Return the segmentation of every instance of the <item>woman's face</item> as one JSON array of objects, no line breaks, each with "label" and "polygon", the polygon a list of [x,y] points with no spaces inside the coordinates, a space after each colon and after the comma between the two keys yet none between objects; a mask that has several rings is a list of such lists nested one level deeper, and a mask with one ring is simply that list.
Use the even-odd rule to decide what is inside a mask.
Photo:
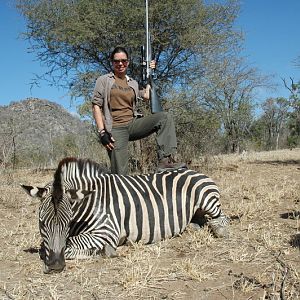
[{"label": "woman's face", "polygon": [[113,66],[113,70],[116,76],[117,75],[119,77],[125,76],[128,67],[129,61],[128,63],[128,58],[126,54],[126,53],[121,52],[115,54],[112,62]]}]

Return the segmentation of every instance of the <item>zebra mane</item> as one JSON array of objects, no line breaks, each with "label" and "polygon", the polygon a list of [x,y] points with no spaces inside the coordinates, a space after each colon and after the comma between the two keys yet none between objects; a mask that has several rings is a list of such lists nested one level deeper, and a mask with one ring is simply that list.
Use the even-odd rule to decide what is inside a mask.
[{"label": "zebra mane", "polygon": [[55,172],[54,176],[53,187],[52,196],[52,200],[54,207],[56,213],[57,209],[59,203],[62,198],[63,194],[62,175],[62,167],[66,164],[72,161],[76,161],[76,158],[66,158],[62,160],[61,160]]},{"label": "zebra mane", "polygon": [[59,203],[62,198],[63,194],[63,183],[62,176],[63,168],[64,168],[68,169],[69,165],[74,163],[77,164],[78,169],[79,173],[83,173],[87,166],[93,166],[95,171],[99,173],[108,173],[107,169],[103,167],[99,164],[91,160],[87,159],[79,159],[72,157],[67,157],[60,161],[60,162],[55,172],[54,177],[53,186],[52,199],[54,206],[55,210],[56,210]]},{"label": "zebra mane", "polygon": [[[94,161],[93,161],[89,159],[75,159],[78,165],[79,173],[82,173],[86,167],[93,167],[96,172],[99,173],[108,173],[108,169],[102,166]],[[71,161],[74,162],[74,160]]]}]

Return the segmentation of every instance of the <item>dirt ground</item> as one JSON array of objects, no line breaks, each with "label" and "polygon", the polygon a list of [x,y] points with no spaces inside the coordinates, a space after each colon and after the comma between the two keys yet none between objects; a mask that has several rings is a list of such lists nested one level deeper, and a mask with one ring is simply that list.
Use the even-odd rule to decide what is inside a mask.
[{"label": "dirt ground", "polygon": [[300,149],[216,157],[204,159],[191,167],[212,177],[220,187],[224,212],[231,217],[230,230],[230,237],[226,240],[213,238],[206,227],[196,231],[190,227],[179,237],[152,245],[137,244],[118,248],[118,257],[110,259],[101,257],[83,261],[67,261],[67,267],[62,273],[46,275],[42,273],[42,263],[38,253],[40,242],[37,213],[38,201],[27,196],[20,188],[19,183],[38,185],[42,185],[51,180],[54,171],[20,170],[0,170],[0,236],[1,240],[0,261],[1,265],[0,282],[0,299],[214,299],[300,299]]}]

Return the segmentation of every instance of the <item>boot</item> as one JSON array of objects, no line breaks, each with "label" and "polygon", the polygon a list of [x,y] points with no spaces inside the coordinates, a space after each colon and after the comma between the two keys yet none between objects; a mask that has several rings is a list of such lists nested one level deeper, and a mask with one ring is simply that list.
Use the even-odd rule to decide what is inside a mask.
[{"label": "boot", "polygon": [[178,163],[180,162],[175,163],[174,159],[170,156],[169,156],[160,160],[157,167],[157,172],[158,172],[175,169],[186,168],[187,168],[186,164],[184,163]]}]

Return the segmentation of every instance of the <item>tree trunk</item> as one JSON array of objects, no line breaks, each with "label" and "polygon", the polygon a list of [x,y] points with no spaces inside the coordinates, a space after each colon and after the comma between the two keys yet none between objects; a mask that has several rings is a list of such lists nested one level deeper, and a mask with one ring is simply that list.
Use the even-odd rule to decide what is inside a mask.
[{"label": "tree trunk", "polygon": [[276,147],[275,145],[277,151],[279,148],[279,138],[280,134],[278,131],[276,138]]}]

